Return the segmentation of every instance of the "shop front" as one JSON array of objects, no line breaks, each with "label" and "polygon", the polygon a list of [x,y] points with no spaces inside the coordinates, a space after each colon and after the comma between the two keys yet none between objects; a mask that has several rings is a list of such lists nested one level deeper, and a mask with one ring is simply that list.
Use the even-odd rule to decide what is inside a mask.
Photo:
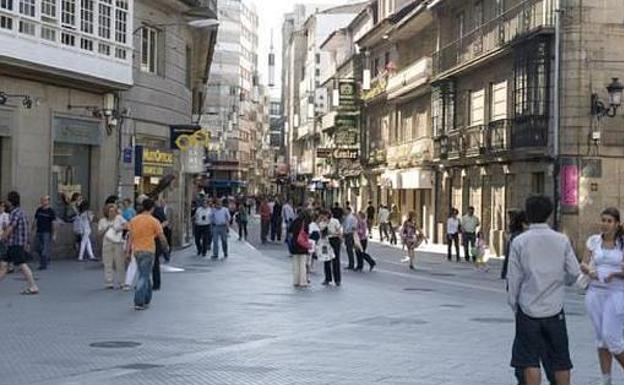
[{"label": "shop front", "polygon": [[175,174],[174,170],[175,158],[172,151],[141,146],[135,146],[135,193],[137,196],[141,194],[151,195],[164,177],[168,175]]}]

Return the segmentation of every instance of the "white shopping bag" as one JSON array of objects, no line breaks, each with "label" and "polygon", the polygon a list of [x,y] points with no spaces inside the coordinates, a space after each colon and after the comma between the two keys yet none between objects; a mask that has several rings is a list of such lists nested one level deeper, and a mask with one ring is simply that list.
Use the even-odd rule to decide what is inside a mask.
[{"label": "white shopping bag", "polygon": [[137,264],[134,255],[131,255],[131,260],[128,266],[126,273],[125,284],[128,286],[134,286],[134,282],[137,270]]}]

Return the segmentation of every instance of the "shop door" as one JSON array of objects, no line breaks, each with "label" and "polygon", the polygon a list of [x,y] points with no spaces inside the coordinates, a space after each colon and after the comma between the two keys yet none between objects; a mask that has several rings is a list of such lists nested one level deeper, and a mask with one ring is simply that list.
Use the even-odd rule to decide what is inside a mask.
[{"label": "shop door", "polygon": [[90,146],[86,145],[59,143],[54,143],[54,147],[52,176],[51,197],[53,206],[57,212],[62,213],[63,203],[61,200],[61,194],[65,194],[68,200],[77,192],[81,194],[85,199],[90,200],[90,166],[91,150]]}]

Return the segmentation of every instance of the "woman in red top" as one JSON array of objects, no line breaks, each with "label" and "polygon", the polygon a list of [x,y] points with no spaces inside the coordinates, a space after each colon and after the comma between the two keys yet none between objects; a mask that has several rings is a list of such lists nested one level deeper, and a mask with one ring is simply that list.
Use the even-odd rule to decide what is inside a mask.
[{"label": "woman in red top", "polygon": [[260,206],[261,228],[261,238],[262,244],[266,244],[268,236],[272,214],[271,209],[266,199],[263,199]]}]

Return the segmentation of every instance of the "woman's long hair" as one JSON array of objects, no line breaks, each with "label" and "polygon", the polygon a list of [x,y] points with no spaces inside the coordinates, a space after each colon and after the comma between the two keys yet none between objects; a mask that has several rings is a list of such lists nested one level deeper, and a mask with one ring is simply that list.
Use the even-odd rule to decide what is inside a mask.
[{"label": "woman's long hair", "polygon": [[514,211],[510,212],[510,216],[509,231],[511,234],[515,233],[519,233],[524,231],[524,225],[528,223],[527,217],[525,212],[521,210],[522,211]]},{"label": "woman's long hair", "polygon": [[616,220],[619,224],[614,237],[615,244],[624,250],[624,229],[622,226],[620,218],[620,212],[617,208],[613,207],[609,207],[604,209],[601,213],[601,217],[602,216],[606,215],[611,217]]}]

